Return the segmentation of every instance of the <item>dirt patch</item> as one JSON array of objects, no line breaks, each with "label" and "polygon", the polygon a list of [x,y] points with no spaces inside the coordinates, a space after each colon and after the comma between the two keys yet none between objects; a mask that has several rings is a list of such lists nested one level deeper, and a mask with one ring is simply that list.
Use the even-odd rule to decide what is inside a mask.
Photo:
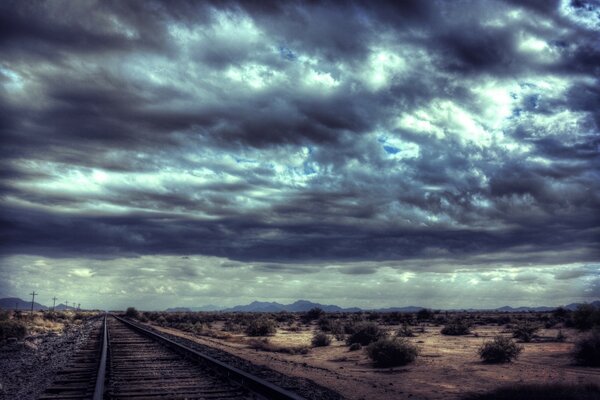
[{"label": "dirt patch", "polygon": [[[507,384],[530,383],[567,383],[576,384],[595,383],[600,380],[600,369],[573,366],[569,354],[579,333],[570,329],[562,329],[568,338],[564,343],[551,342],[550,338],[556,337],[558,331],[553,329],[539,331],[542,340],[536,343],[523,343],[524,349],[518,360],[510,364],[490,365],[482,363],[476,353],[481,344],[499,334],[511,336],[498,326],[478,326],[473,328],[471,334],[466,336],[445,336],[440,334],[440,327],[427,325],[424,332],[408,339],[418,346],[421,352],[415,363],[403,367],[379,369],[374,367],[363,350],[350,352],[345,344],[334,339],[329,347],[312,348],[307,354],[291,354],[250,349],[246,336],[240,334],[232,335],[226,340],[187,334],[175,329],[154,327],[158,330],[189,339],[194,342],[228,352],[256,364],[261,365],[290,376],[308,379],[337,392],[349,399],[458,399],[467,393],[484,392]],[[279,330],[268,341],[278,346],[309,346],[315,326],[296,332]],[[390,331],[395,331],[400,327],[389,327]]]}]

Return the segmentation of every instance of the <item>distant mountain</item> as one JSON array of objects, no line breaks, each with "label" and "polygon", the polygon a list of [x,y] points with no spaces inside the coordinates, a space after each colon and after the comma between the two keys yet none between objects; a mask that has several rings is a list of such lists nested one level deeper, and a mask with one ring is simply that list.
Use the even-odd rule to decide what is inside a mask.
[{"label": "distant mountain", "polygon": [[[19,298],[2,298],[0,301],[0,309],[7,309],[14,310],[16,309],[25,311],[27,310],[31,310],[31,301],[23,300]],[[62,304],[58,304],[55,309],[58,311],[72,310],[76,310],[76,308]],[[36,302],[34,302],[34,310],[38,311],[41,310],[49,310],[51,307],[46,306]]]},{"label": "distant mountain", "polygon": [[505,312],[546,312],[551,311],[557,308],[558,307],[549,307],[545,306],[535,307],[529,307],[523,306],[514,308],[509,306],[504,306],[494,310],[494,311]]},{"label": "distant mountain", "polygon": [[305,312],[313,308],[320,308],[327,312],[356,312],[362,310],[358,308],[344,308],[334,305],[325,305],[304,300],[299,300],[288,305],[275,302],[263,302],[255,301],[247,305],[240,305],[222,310],[225,312],[278,312],[282,311],[293,312]]},{"label": "distant mountain", "polygon": [[221,307],[215,305],[209,304],[208,305],[204,305],[197,307],[178,307],[168,308],[164,311],[169,312],[196,312],[205,311],[203,312],[217,311],[221,309]]},{"label": "distant mountain", "polygon": [[424,309],[424,307],[412,306],[408,306],[404,307],[395,307],[383,308],[372,310],[369,311],[384,312],[391,312],[410,313],[414,313]]},{"label": "distant mountain", "polygon": [[56,305],[55,310],[58,311],[64,311],[73,310],[77,310],[77,308],[70,306],[65,306],[67,305],[60,303],[62,304]]},{"label": "distant mountain", "polygon": [[[14,309],[23,310],[31,310],[31,301],[26,301],[19,298],[2,298],[0,301],[0,308],[5,309],[16,310]],[[43,310],[48,309],[48,307],[39,303],[34,302],[34,310]]]}]

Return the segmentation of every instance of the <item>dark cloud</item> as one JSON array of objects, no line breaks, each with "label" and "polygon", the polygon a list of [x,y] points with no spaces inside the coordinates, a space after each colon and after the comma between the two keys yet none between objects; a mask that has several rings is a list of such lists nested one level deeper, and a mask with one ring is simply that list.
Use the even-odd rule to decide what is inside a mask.
[{"label": "dark cloud", "polygon": [[[598,262],[600,108],[598,26],[593,3],[531,2],[352,2],[341,5],[328,2],[100,2],[72,3],[20,1],[0,5],[0,135],[2,215],[0,233],[2,254],[105,258],[170,255],[222,257],[234,261],[220,265],[226,270],[246,265],[254,272],[313,273],[301,263],[413,261],[425,270],[429,259],[475,267],[480,257],[522,268],[538,264]],[[378,266],[363,264],[339,270],[348,275],[378,275]],[[198,272],[181,267],[176,274],[193,280]],[[571,279],[567,272],[559,272],[557,280]]]}]

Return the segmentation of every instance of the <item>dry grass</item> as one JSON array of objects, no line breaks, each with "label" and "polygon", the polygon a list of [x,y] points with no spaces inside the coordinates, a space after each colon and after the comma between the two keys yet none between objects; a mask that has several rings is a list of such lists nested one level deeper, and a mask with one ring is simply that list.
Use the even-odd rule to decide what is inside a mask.
[{"label": "dry grass", "polygon": [[248,346],[253,349],[258,350],[270,352],[282,353],[291,354],[307,354],[310,350],[308,346],[283,346],[272,343],[267,337],[262,339],[251,339],[247,340]]}]

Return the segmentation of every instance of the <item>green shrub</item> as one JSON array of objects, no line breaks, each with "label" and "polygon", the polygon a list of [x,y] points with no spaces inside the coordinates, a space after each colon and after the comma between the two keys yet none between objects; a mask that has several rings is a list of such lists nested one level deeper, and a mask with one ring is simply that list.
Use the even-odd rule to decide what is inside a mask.
[{"label": "green shrub", "polygon": [[132,318],[137,319],[139,316],[139,312],[133,307],[128,307],[125,313],[125,316],[129,318]]},{"label": "green shrub", "polygon": [[501,363],[510,362],[518,357],[523,348],[516,344],[512,339],[502,336],[496,336],[493,341],[485,343],[479,348],[478,352],[480,357],[484,362],[491,363]]},{"label": "green shrub", "polygon": [[455,336],[466,335],[470,333],[470,329],[468,323],[460,319],[456,319],[445,326],[440,332],[445,335]]},{"label": "green shrub", "polygon": [[324,316],[325,312],[322,309],[318,307],[313,307],[315,308],[312,308],[304,314],[303,319],[306,322],[308,322],[319,319],[320,317]]},{"label": "green shrub", "polygon": [[600,325],[600,309],[591,304],[585,304],[579,305],[573,314],[573,324],[577,329],[582,330],[588,330],[595,326]]},{"label": "green shrub", "polygon": [[8,321],[10,318],[10,311],[4,310],[0,310],[0,321]]},{"label": "green shrub", "polygon": [[587,335],[576,342],[572,355],[576,363],[583,366],[600,367],[600,329],[598,327],[594,329]]},{"label": "green shrub", "polygon": [[426,308],[419,310],[416,314],[417,319],[421,321],[428,320],[432,318],[433,318],[434,314],[432,310],[430,309],[424,309]]},{"label": "green shrub", "polygon": [[541,327],[534,325],[527,322],[517,324],[512,330],[513,337],[521,340],[524,342],[530,342],[534,338],[536,333]]},{"label": "green shrub", "polygon": [[268,318],[264,317],[259,317],[250,321],[247,326],[245,332],[249,336],[265,336],[276,333],[276,325],[274,321]]},{"label": "green shrub", "polygon": [[405,365],[415,360],[419,350],[405,338],[395,338],[393,339],[385,338],[372,343],[366,349],[368,355],[377,367],[391,367]]},{"label": "green shrub", "polygon": [[25,324],[19,321],[9,320],[7,321],[0,321],[0,341],[5,340],[9,338],[13,338],[22,339],[27,335],[27,328]]},{"label": "green shrub", "polygon": [[347,337],[346,342],[349,346],[354,343],[358,343],[364,346],[377,341],[386,337],[387,333],[376,324],[371,322],[357,323],[353,328],[353,332]]},{"label": "green shrub", "polygon": [[413,337],[415,336],[413,331],[411,327],[406,323],[404,323],[400,329],[398,331],[396,335],[399,337]]},{"label": "green shrub", "polygon": [[328,335],[322,332],[317,332],[313,335],[312,342],[313,347],[322,347],[329,346],[331,343],[331,337]]},{"label": "green shrub", "polygon": [[580,384],[549,384],[545,385],[539,384],[528,384],[526,385],[509,386],[497,389],[487,393],[479,394],[480,393],[463,396],[463,400],[598,400],[600,397],[600,387],[590,384],[586,385]]}]

